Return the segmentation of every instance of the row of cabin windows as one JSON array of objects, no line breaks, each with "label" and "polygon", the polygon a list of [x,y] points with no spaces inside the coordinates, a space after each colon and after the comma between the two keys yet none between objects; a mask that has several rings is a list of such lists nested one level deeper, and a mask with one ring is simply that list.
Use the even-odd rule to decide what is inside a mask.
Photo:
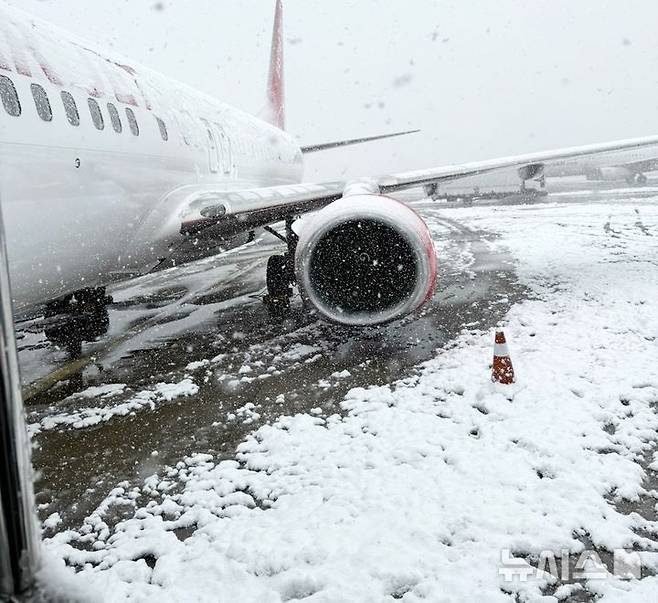
[{"label": "row of cabin windows", "polygon": [[[0,74],[0,97],[5,110],[10,116],[20,117],[22,111],[18,94],[13,83],[10,78]],[[52,110],[48,96],[44,88],[34,82],[31,86],[31,90],[37,112],[41,119],[48,122],[53,118]],[[75,100],[69,92],[61,91],[61,99],[68,122],[73,126],[80,126],[80,117]],[[99,130],[103,130],[105,126],[102,110],[97,101],[92,98],[88,98],[88,105],[93,124]],[[122,133],[123,127],[119,112],[114,104],[107,102],[107,109],[113,130],[117,133]],[[139,126],[132,108],[125,107],[126,118],[131,132],[134,136],[139,136]],[[166,125],[162,119],[155,117],[161,137],[165,141],[169,140]]]}]

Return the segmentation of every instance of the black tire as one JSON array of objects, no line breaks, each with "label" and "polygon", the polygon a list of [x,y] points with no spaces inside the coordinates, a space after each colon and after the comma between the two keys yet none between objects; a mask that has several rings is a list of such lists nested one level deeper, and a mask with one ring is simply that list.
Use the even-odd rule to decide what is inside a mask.
[{"label": "black tire", "polygon": [[279,319],[286,315],[290,307],[290,299],[292,292],[290,287],[291,281],[291,267],[288,263],[289,261],[288,256],[280,255],[274,255],[268,259],[266,275],[266,281],[268,293],[263,300],[271,317]]},{"label": "black tire", "polygon": [[269,295],[276,297],[283,295],[289,295],[289,274],[286,257],[282,255],[274,255],[268,259],[266,275],[266,282]]},{"label": "black tire", "polygon": [[44,316],[47,318],[53,317],[62,314],[66,314],[70,312],[70,306],[72,295],[70,294],[66,296],[49,302],[45,305],[44,310]]}]

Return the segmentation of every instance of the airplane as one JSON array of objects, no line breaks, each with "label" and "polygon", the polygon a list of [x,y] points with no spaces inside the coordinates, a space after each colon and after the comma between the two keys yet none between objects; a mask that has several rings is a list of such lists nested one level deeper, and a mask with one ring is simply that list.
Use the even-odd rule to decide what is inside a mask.
[{"label": "airplane", "polygon": [[[436,281],[436,255],[431,235],[420,215],[389,195],[413,187],[433,187],[452,180],[513,167],[527,180],[549,170],[587,166],[594,168],[642,160],[648,148],[655,152],[658,136],[623,140],[351,180],[311,183],[302,183],[304,154],[380,138],[371,137],[300,146],[285,129],[282,1],[276,0],[267,90],[267,115],[260,119],[6,5],[0,3],[0,182],[15,314],[25,313],[45,303],[58,310],[76,302],[105,303],[105,285],[166,267],[185,258],[216,255],[230,239],[264,227],[286,242],[286,252],[269,257],[266,274],[267,294],[264,300],[273,314],[286,312],[294,283],[322,319],[349,326],[377,325],[401,318],[421,307],[431,297]],[[297,217],[313,211],[297,234]],[[271,228],[279,222],[285,223],[284,234]]]}]

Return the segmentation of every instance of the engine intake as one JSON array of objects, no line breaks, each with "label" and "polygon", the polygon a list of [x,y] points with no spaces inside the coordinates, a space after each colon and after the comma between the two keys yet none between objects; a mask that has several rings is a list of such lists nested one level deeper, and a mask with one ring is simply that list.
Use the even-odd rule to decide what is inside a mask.
[{"label": "engine intake", "polygon": [[343,197],[322,210],[303,228],[296,252],[296,275],[303,296],[327,319],[346,325],[363,326],[379,324],[400,318],[418,308],[432,293],[436,276],[436,262],[431,236],[423,220],[409,207],[393,199],[379,195],[368,194]]}]

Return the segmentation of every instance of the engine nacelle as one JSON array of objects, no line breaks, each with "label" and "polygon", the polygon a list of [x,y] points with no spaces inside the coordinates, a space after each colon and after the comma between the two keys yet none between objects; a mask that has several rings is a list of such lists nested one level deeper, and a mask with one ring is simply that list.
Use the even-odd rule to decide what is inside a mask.
[{"label": "engine nacelle", "polygon": [[417,213],[405,204],[391,198],[374,194],[356,194],[344,197],[332,203],[313,216],[308,224],[304,225],[296,250],[296,276],[302,295],[325,319],[346,325],[359,326],[375,325],[398,319],[420,307],[432,294],[436,278],[436,259],[431,235],[425,223]]},{"label": "engine nacelle", "polygon": [[537,164],[529,164],[518,168],[518,174],[520,179],[524,181],[532,179],[539,178],[543,175],[544,171],[544,164],[539,163]]}]

